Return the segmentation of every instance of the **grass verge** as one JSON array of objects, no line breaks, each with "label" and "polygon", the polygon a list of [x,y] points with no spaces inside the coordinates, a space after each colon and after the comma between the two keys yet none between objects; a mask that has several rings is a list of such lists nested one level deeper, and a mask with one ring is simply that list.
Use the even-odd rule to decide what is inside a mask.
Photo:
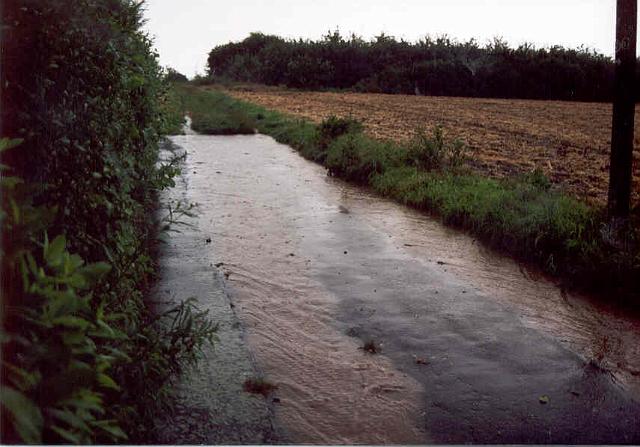
[{"label": "grass verge", "polygon": [[363,134],[359,125],[350,120],[331,118],[318,125],[228,97],[223,92],[179,86],[186,107],[196,103],[197,111],[189,109],[193,116],[211,116],[210,121],[225,123],[217,133],[228,133],[226,129],[241,128],[250,123],[260,132],[296,149],[306,158],[328,167],[329,173],[371,188],[381,195],[440,217],[443,223],[467,230],[488,244],[520,259],[535,262],[547,272],[568,280],[570,285],[591,290],[612,292],[608,298],[635,303],[640,292],[640,262],[639,235],[636,215],[625,231],[623,239],[612,243],[604,210],[587,205],[553,188],[548,179],[538,172],[502,180],[487,178],[466,170],[462,164],[459,142],[446,142],[438,129],[431,138],[420,133],[407,145],[373,139]]},{"label": "grass verge", "polygon": [[214,135],[251,134],[255,133],[256,123],[243,109],[237,102],[225,95],[217,95],[199,94],[197,87],[181,84],[176,84],[174,90],[177,94],[183,108],[188,111],[192,120],[192,129],[200,133]]}]

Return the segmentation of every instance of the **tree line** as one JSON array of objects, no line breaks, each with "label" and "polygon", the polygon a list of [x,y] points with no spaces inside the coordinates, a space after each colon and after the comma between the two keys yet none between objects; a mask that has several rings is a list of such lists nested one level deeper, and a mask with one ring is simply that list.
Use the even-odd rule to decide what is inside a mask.
[{"label": "tree line", "polygon": [[497,38],[482,47],[475,39],[460,42],[445,36],[424,38],[413,43],[382,34],[369,41],[355,35],[346,38],[336,31],[327,34],[318,40],[286,39],[277,36],[253,33],[240,42],[232,42],[212,48],[208,57],[208,75],[213,78],[305,89],[347,89],[360,92],[431,95],[589,101],[610,101],[613,93],[614,63],[611,58],[588,48],[570,49],[559,46],[539,48],[527,43],[512,49],[504,40]]}]

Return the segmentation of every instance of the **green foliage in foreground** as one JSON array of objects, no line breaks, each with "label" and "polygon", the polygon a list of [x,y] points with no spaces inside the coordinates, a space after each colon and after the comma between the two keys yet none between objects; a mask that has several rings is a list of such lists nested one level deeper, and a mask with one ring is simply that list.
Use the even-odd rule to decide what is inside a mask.
[{"label": "green foliage in foreground", "polygon": [[156,209],[158,191],[172,185],[179,168],[175,159],[158,166],[160,135],[181,120],[174,107],[173,119],[166,119],[169,93],[149,41],[140,30],[142,20],[141,3],[127,0],[5,0],[2,9],[2,61],[0,139],[1,228],[2,364],[0,402],[2,411],[0,425],[2,443],[80,443],[148,442],[153,426],[149,416],[162,404],[171,376],[194,361],[201,345],[212,338],[214,328],[191,301],[160,314],[148,308],[144,298],[154,280],[153,248],[158,232],[152,216]]},{"label": "green foliage in foreground", "polygon": [[382,195],[439,216],[444,223],[466,229],[487,243],[522,259],[535,261],[548,272],[573,280],[576,285],[601,289],[618,289],[620,296],[630,294],[636,297],[640,291],[640,256],[638,227],[634,224],[627,230],[627,240],[611,246],[606,237],[606,217],[604,211],[589,206],[553,189],[548,179],[538,171],[523,176],[501,180],[487,178],[465,171],[463,164],[467,156],[465,147],[460,142],[447,140],[440,129],[436,128],[431,136],[420,130],[409,143],[403,145],[369,138],[351,120],[332,117],[318,126],[249,103],[232,100],[220,92],[190,90],[189,95],[210,95],[223,98],[225,103],[233,102],[235,111],[256,122],[258,131],[298,150],[304,157],[324,164],[331,174],[369,186]]}]

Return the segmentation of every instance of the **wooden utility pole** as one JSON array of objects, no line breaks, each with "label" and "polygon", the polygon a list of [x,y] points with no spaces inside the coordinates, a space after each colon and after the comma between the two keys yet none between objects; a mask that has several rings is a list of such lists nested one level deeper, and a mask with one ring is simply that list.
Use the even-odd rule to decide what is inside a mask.
[{"label": "wooden utility pole", "polygon": [[610,178],[608,196],[608,211],[611,218],[627,218],[629,214],[631,193],[634,127],[635,101],[636,92],[635,85],[637,17],[637,0],[617,0],[616,28],[615,69],[610,167]]}]

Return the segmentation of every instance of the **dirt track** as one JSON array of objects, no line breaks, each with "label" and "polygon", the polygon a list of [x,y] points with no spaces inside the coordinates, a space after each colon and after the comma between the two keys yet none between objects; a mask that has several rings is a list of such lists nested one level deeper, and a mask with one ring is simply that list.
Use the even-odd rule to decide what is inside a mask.
[{"label": "dirt track", "polygon": [[[611,108],[609,104],[544,101],[411,96],[397,95],[342,93],[299,92],[273,89],[257,88],[241,90],[236,89],[226,92],[237,98],[250,101],[272,109],[307,118],[317,122],[330,115],[353,116],[364,122],[367,133],[375,137],[399,141],[408,139],[418,127],[429,129],[438,124],[442,125],[449,136],[462,138],[470,147],[473,168],[496,177],[531,171],[538,166],[556,183],[575,196],[600,203],[606,200],[608,180],[608,160],[611,126]],[[640,125],[636,119],[636,133],[634,157],[634,203],[640,199]]]}]

